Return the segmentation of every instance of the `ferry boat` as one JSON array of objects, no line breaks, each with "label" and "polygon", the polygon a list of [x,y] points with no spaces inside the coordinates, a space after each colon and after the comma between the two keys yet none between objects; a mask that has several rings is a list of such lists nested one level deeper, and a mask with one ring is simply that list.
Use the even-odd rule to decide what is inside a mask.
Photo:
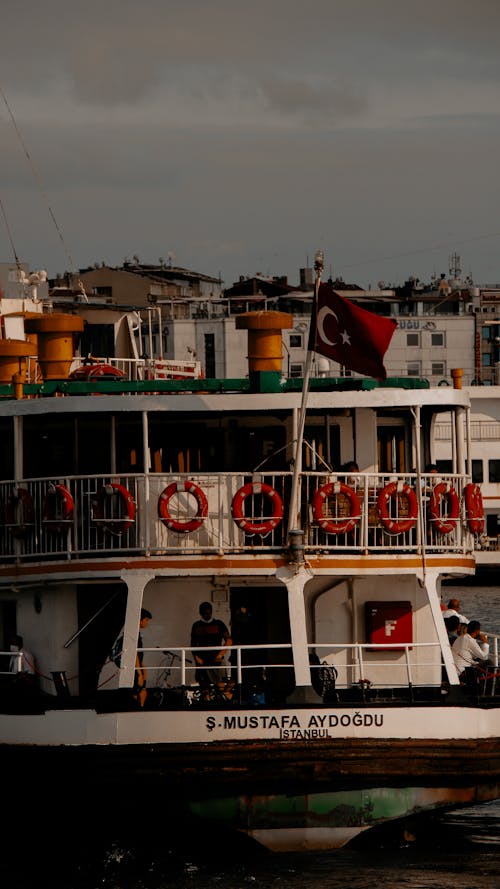
[{"label": "ferry boat", "polygon": [[[500,703],[496,690],[497,639],[492,637],[490,677],[473,688],[459,683],[441,611],[441,579],[473,575],[482,515],[479,489],[471,483],[468,394],[460,388],[432,388],[416,379],[310,379],[305,413],[301,380],[281,378],[281,335],[292,319],[283,312],[243,312],[236,324],[248,333],[249,373],[242,379],[142,378],[140,374],[76,373],[74,340],[83,323],[77,314],[42,313],[40,307],[23,315],[25,337],[0,340],[0,554],[0,626],[3,634],[0,737],[4,790],[15,800],[37,800],[37,817],[55,833],[79,815],[131,821],[147,832],[150,811],[160,809],[164,830],[235,831],[272,850],[337,849],[370,828],[427,812],[495,800],[500,794]],[[197,661],[206,649],[192,645],[191,629],[205,601],[228,630],[209,689],[200,687]],[[438,475],[425,472],[436,418],[450,415],[454,442],[451,471]],[[12,672],[11,635],[20,634],[36,665],[35,677]],[[141,610],[153,616],[141,630]],[[26,369],[37,358],[36,374]]]}]

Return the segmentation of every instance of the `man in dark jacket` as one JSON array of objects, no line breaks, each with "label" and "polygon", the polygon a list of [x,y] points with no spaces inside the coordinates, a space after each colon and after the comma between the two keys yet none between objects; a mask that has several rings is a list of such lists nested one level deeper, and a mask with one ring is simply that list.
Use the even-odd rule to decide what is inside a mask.
[{"label": "man in dark jacket", "polygon": [[210,602],[203,602],[199,607],[200,619],[193,623],[191,633],[191,648],[211,647],[213,650],[193,652],[196,665],[204,669],[197,669],[194,675],[205,697],[209,692],[209,686],[225,679],[223,669],[206,669],[220,667],[226,652],[226,647],[231,645],[232,641],[228,630],[223,621],[214,618],[212,612],[212,606]]}]

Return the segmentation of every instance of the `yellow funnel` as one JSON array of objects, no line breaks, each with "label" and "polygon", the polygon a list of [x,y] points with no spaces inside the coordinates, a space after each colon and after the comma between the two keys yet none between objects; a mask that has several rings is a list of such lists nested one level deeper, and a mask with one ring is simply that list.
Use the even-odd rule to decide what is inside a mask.
[{"label": "yellow funnel", "polygon": [[282,330],[293,328],[293,316],[287,313],[275,311],[255,311],[236,316],[236,329],[248,329],[248,356],[250,372],[267,371],[282,371]]},{"label": "yellow funnel", "polygon": [[84,326],[83,319],[77,316],[61,313],[45,314],[35,318],[25,318],[25,330],[29,333],[36,333],[38,337],[38,359],[44,380],[53,380],[66,379],[69,374],[71,365],[74,355],[74,333],[82,331]]}]

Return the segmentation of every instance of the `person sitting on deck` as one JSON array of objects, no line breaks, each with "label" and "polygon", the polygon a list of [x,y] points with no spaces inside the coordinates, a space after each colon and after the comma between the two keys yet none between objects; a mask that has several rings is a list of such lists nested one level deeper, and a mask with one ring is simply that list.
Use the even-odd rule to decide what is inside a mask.
[{"label": "person sitting on deck", "polygon": [[489,645],[487,637],[484,633],[481,633],[480,622],[472,619],[468,624],[466,632],[458,637],[454,643],[452,649],[453,658],[459,677],[460,682],[471,687],[476,687],[477,674],[479,663],[487,661],[489,654]]},{"label": "person sitting on deck", "polygon": [[459,637],[460,634],[459,629],[461,625],[458,615],[452,615],[444,619],[448,635],[448,639],[451,647]]},{"label": "person sitting on deck", "polygon": [[455,598],[450,599],[446,608],[443,613],[443,617],[444,619],[448,618],[452,616],[457,616],[461,624],[467,625],[469,622],[467,618],[459,612],[460,606],[460,601]]}]

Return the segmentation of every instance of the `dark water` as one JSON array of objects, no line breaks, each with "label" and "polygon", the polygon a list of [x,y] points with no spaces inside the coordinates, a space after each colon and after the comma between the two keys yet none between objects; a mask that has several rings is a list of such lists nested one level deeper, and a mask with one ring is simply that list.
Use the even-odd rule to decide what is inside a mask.
[{"label": "dark water", "polygon": [[[238,840],[194,832],[191,836],[169,836],[162,828],[161,799],[156,811],[130,812],[130,834],[114,835],[111,813],[89,813],[87,824],[71,827],[71,813],[77,803],[69,794],[68,811],[60,814],[66,824],[65,839],[61,843],[56,824],[48,840],[37,842],[37,824],[43,824],[43,804],[39,801],[20,800],[20,830],[18,848],[3,848],[0,875],[0,889],[41,889],[46,886],[56,889],[211,889],[248,889],[253,886],[265,889],[369,889],[500,889],[500,801],[439,816],[430,816],[419,821],[413,834],[405,836],[400,829],[366,833],[348,848],[328,853],[273,854],[260,849],[245,839]],[[464,585],[445,586],[443,598],[459,597],[462,612],[468,617],[482,620],[483,630],[500,634],[500,589],[495,586]]]}]

